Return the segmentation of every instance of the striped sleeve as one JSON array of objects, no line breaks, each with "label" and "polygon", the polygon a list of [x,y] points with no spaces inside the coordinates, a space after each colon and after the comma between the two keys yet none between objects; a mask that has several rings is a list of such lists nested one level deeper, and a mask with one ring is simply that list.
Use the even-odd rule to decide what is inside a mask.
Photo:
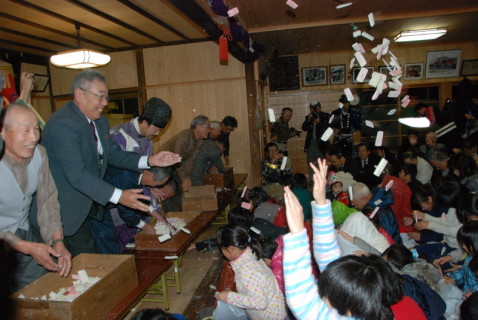
[{"label": "striped sleeve", "polygon": [[336,235],[332,215],[331,205],[328,199],[326,204],[321,206],[317,205],[314,200],[312,203],[313,215],[313,240],[314,256],[318,264],[321,272],[326,269],[327,265],[340,257],[340,250],[336,239]]}]

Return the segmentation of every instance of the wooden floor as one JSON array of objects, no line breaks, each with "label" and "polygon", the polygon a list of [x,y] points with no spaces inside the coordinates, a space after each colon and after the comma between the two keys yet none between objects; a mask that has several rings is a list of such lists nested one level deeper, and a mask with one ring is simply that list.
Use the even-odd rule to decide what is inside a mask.
[{"label": "wooden floor", "polygon": [[[202,253],[192,250],[185,253],[182,258],[180,267],[181,293],[177,295],[175,287],[168,287],[170,309],[169,307],[169,312],[183,314],[189,320],[195,320],[197,312],[204,307],[209,306],[216,291],[209,286],[215,283],[219,277],[224,261],[221,252],[217,250]],[[144,302],[139,302],[124,319],[131,319],[136,312],[143,309],[152,308],[160,308],[164,309],[164,305],[160,303]],[[199,235],[196,241],[215,237],[217,231],[220,225],[211,224],[203,233]],[[156,297],[147,293],[146,298]]]}]

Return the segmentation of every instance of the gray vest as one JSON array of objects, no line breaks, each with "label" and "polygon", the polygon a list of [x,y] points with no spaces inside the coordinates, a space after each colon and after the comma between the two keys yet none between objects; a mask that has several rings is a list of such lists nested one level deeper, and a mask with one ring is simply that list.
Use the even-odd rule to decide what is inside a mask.
[{"label": "gray vest", "polygon": [[27,171],[27,179],[28,183],[25,195],[22,191],[10,169],[5,165],[4,160],[0,160],[0,230],[15,233],[18,228],[28,231],[29,229],[29,223],[28,218],[32,201],[32,197],[38,188],[39,178],[39,173],[43,159],[42,158],[39,148],[36,148],[32,159],[26,169]]}]

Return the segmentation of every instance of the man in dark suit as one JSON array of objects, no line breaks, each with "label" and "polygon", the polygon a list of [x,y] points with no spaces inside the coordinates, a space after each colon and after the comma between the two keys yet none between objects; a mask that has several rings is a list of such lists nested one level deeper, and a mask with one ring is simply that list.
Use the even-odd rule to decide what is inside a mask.
[{"label": "man in dark suit", "polygon": [[114,141],[110,139],[108,120],[101,114],[108,102],[108,89],[105,78],[101,73],[91,70],[86,70],[78,75],[72,85],[73,99],[52,115],[46,125],[43,133],[42,142],[46,149],[50,160],[50,168],[58,190],[62,219],[64,227],[65,243],[73,256],[87,252],[92,253],[96,251],[89,224],[91,219],[103,220],[103,211],[98,209],[109,202],[122,205],[142,211],[148,211],[148,206],[139,200],[149,200],[147,196],[140,194],[141,189],[120,190],[103,180],[108,164],[124,169],[135,170],[146,168],[150,166],[169,166],[180,161],[179,155],[169,152],[163,152],[150,156],[141,156],[135,153],[122,151]]},{"label": "man in dark suit", "polygon": [[380,162],[380,158],[373,154],[370,150],[368,145],[364,143],[357,144],[357,151],[358,157],[353,160],[354,164],[353,165],[353,171],[351,172],[353,176],[356,181],[365,183],[370,188],[371,186],[367,183],[370,179],[373,174],[376,165]]}]

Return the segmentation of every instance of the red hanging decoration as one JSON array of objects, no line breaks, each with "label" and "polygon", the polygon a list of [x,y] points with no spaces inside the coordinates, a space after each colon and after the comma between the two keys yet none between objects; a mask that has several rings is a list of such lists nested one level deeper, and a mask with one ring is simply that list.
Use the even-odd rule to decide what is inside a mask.
[{"label": "red hanging decoration", "polygon": [[228,41],[232,41],[232,36],[230,30],[229,25],[225,26],[220,24],[219,28],[223,31],[223,35],[219,37],[219,54],[220,64],[223,65],[227,65],[228,63]]}]

